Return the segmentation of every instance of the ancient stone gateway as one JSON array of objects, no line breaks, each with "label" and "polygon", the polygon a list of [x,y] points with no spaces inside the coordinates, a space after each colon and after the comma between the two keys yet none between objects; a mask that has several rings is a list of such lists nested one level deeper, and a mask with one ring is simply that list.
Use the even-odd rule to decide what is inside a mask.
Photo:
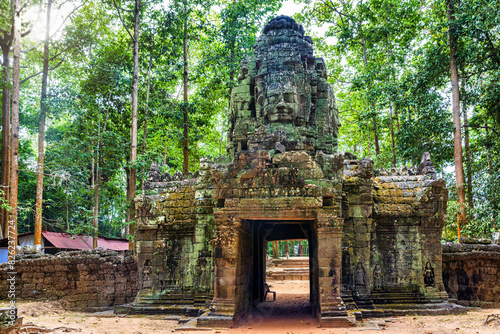
[{"label": "ancient stone gateway", "polygon": [[424,312],[447,312],[451,310],[441,277],[441,235],[448,196],[444,181],[437,179],[430,158],[425,155],[419,167],[374,171],[372,161],[337,152],[338,131],[340,124],[332,87],[328,84],[324,59],[314,57],[311,38],[305,35],[302,27],[289,17],[279,16],[268,23],[255,46],[255,54],[241,63],[239,85],[233,89],[231,98],[228,158],[204,159],[200,162],[200,171],[190,176],[160,174],[157,166],[152,166],[145,196],[136,199],[136,244],[140,291],[133,305],[123,310],[134,313],[178,313],[198,315],[206,305],[210,310],[198,319],[198,325],[230,326],[237,320],[251,313],[253,305],[263,300],[267,241],[289,239],[308,239],[310,247],[310,297],[314,312],[323,326],[352,326],[352,317],[347,317],[347,310],[358,308],[364,316],[385,314],[389,315]]}]

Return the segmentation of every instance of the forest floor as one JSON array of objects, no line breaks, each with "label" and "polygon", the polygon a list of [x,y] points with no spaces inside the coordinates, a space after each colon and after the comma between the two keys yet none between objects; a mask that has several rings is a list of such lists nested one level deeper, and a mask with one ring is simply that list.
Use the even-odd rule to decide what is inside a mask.
[{"label": "forest floor", "polygon": [[[191,332],[189,333],[224,334],[240,333],[295,334],[344,334],[360,332],[367,333],[392,333],[396,334],[411,333],[433,334],[444,333],[496,334],[500,333],[500,320],[495,320],[486,325],[482,325],[489,314],[500,314],[500,309],[479,309],[469,310],[466,315],[425,316],[409,316],[369,320],[356,327],[345,329],[320,328],[316,319],[312,317],[309,300],[309,281],[270,281],[271,289],[277,293],[277,300],[272,302],[272,296],[268,296],[268,301],[260,304],[254,311],[253,315],[239,324],[236,328],[223,330],[211,330]],[[45,302],[18,302],[18,314],[23,317],[24,324],[31,322],[47,329],[57,329],[48,333],[119,334],[136,334],[169,333],[175,332],[181,334],[187,332],[178,329],[179,325],[177,321],[165,320],[165,316],[121,317],[111,314],[95,314],[67,311],[62,303],[57,301]]]}]

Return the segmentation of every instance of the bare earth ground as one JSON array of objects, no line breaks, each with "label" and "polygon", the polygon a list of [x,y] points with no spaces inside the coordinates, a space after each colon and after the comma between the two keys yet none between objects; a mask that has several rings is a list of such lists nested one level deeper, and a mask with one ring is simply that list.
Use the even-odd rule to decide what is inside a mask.
[{"label": "bare earth ground", "polygon": [[[320,328],[316,319],[312,317],[309,302],[309,281],[274,281],[270,282],[272,290],[277,292],[277,300],[272,302],[272,296],[268,296],[269,301],[262,303],[254,310],[254,314],[240,323],[237,328],[222,330],[199,331],[199,333],[213,334],[217,333],[226,334],[236,333],[303,334],[338,334],[363,332],[367,334],[374,333],[420,333],[424,334],[453,333],[463,333],[500,334],[500,320],[495,320],[486,325],[482,325],[488,314],[500,314],[500,309],[480,309],[469,311],[467,315],[427,316],[410,316],[387,319],[376,319],[368,321],[355,328],[343,329]],[[32,322],[39,326],[53,329],[60,327],[54,333],[116,334],[121,333],[133,334],[172,333],[179,325],[177,321],[165,320],[165,316],[145,317],[118,317],[114,315],[97,315],[67,311],[62,303],[55,301],[45,302],[18,302],[18,314],[24,318],[24,323]],[[177,333],[186,333],[186,331],[177,331]]]}]

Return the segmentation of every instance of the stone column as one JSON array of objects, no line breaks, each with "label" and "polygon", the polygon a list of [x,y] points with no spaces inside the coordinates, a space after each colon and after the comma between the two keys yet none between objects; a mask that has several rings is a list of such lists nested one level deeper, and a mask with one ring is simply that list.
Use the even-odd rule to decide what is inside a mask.
[{"label": "stone column", "polygon": [[341,248],[342,226],[342,219],[336,218],[318,218],[317,225],[317,238],[319,274],[319,296],[320,322],[322,327],[338,327],[355,326],[355,319],[348,317],[345,306],[340,296],[341,270],[342,257]]},{"label": "stone column", "polygon": [[214,283],[214,297],[210,306],[210,311],[207,316],[202,316],[198,318],[197,326],[208,327],[229,327],[233,325],[238,308],[236,294],[238,262],[238,229],[241,225],[241,220],[235,220],[224,215],[215,215],[216,229],[216,237],[214,251],[214,268],[215,272]]}]

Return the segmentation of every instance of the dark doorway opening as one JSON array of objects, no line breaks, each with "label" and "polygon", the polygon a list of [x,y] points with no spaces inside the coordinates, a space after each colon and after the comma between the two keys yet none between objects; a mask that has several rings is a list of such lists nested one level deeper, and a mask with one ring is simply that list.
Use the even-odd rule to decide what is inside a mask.
[{"label": "dark doorway opening", "polygon": [[[317,313],[317,307],[319,300],[317,237],[315,232],[313,220],[247,220],[253,235],[251,293],[253,306],[251,319],[256,317],[270,319],[300,318],[309,321],[314,321],[314,317]],[[288,240],[289,247],[295,246],[293,250],[289,248],[289,254],[297,255],[300,241],[308,246],[302,257],[308,269],[304,280],[293,280],[297,286],[295,290],[283,280],[279,283],[271,281],[266,273],[266,266],[273,260],[268,257],[269,242]],[[276,301],[273,301],[273,296],[269,293],[265,301],[266,282],[271,285],[270,290],[277,292]],[[284,259],[286,259],[286,254],[282,254]],[[294,278],[292,273],[290,279]]]}]

